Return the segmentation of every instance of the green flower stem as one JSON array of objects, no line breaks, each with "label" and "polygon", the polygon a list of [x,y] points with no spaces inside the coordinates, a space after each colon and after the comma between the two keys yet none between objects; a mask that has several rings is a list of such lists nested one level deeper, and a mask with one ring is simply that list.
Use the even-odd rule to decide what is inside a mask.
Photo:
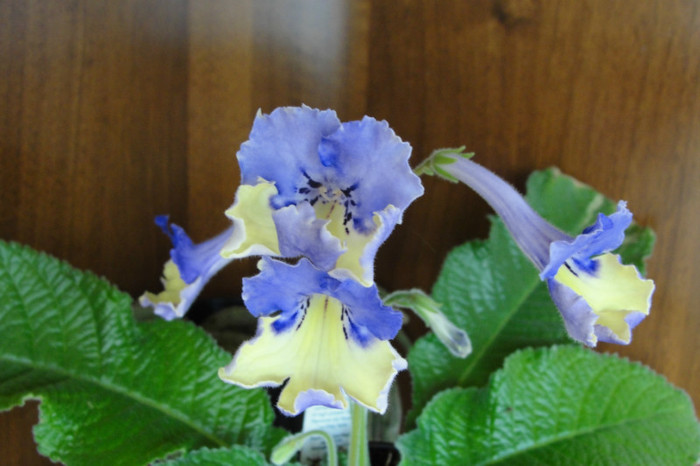
[{"label": "green flower stem", "polygon": [[[397,334],[395,338],[397,343],[401,345],[406,355],[413,345],[413,343],[407,334],[401,329]],[[404,319],[404,326],[406,321]]]},{"label": "green flower stem", "polygon": [[327,447],[328,466],[338,466],[337,451],[333,436],[322,430],[315,430],[289,436],[282,440],[272,451],[270,459],[273,464],[278,465],[286,464],[303,446],[310,437],[315,436],[319,436],[324,439]]},{"label": "green flower stem", "polygon": [[366,409],[360,405],[354,402],[350,402],[351,416],[352,426],[348,456],[348,466],[370,466],[367,432],[367,428],[368,414]]}]

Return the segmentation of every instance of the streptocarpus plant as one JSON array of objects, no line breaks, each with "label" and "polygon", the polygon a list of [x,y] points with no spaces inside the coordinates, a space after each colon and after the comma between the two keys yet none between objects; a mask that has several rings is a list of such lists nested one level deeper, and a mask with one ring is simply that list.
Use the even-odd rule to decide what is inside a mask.
[{"label": "streptocarpus plant", "polygon": [[[158,216],[157,223],[172,239],[171,257],[164,267],[162,293],[145,293],[140,301],[169,321],[183,317],[211,276],[238,257],[260,256],[258,275],[244,279],[242,302],[259,322],[257,335],[239,347],[233,359],[188,321],[135,322],[129,298],[101,280],[16,244],[0,244],[0,407],[9,408],[28,398],[41,398],[41,420],[35,431],[41,453],[68,464],[144,464],[158,459],[175,464],[262,464],[285,433],[271,426],[272,408],[261,387],[284,386],[276,405],[284,415],[296,415],[317,404],[334,410],[350,404],[353,424],[347,464],[368,464],[366,409],[382,414],[387,408],[389,386],[407,362],[389,342],[401,329],[402,314],[391,306],[414,310],[436,332],[415,342],[407,357],[413,382],[413,409],[404,435],[397,441],[404,464],[558,463],[564,459],[605,464],[694,464],[700,449],[700,434],[689,398],[646,368],[613,356],[601,356],[581,347],[555,345],[578,340],[589,346],[600,340],[629,343],[631,329],[648,313],[653,283],[639,277],[654,234],[633,224],[625,205],[615,206],[594,191],[552,170],[533,174],[526,201],[506,183],[453,150],[439,151],[417,170],[459,180],[474,188],[500,214],[487,241],[472,241],[450,253],[431,297],[418,290],[398,291],[381,298],[372,270],[376,253],[423,187],[408,165],[410,149],[385,123],[369,118],[341,124],[334,112],[301,107],[280,109],[256,117],[250,137],[238,153],[243,178],[232,207],[226,211],[232,226],[210,240],[195,244],[181,228]],[[271,459],[284,462],[313,432],[284,441]],[[604,212],[590,219],[591,205],[600,205]],[[556,189],[557,211],[546,209]],[[637,271],[608,252],[622,245],[617,253]]]}]

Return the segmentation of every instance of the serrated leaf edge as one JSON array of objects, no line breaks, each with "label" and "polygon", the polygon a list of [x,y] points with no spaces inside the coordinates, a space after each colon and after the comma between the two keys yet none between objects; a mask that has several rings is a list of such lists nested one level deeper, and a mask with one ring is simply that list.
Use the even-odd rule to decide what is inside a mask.
[{"label": "serrated leaf edge", "polygon": [[[424,406],[416,421],[416,428],[400,436],[396,446],[403,444],[402,439],[420,431],[423,416],[434,404],[439,403],[441,399],[453,393],[481,393],[489,391],[496,376],[503,373],[510,359],[518,355],[526,353],[549,352],[556,352],[562,349],[566,350],[580,348],[578,345],[555,345],[550,347],[534,348],[529,347],[517,350],[507,356],[502,367],[490,375],[488,383],[482,387],[470,387],[454,386],[437,392]],[[618,422],[586,428],[565,435],[548,437],[546,441],[534,443],[523,449],[510,451],[505,454],[488,458],[488,460],[479,464],[484,465],[500,463],[508,458],[576,437],[603,430],[608,430],[624,425],[640,422],[646,422],[659,416],[670,415],[685,412],[683,408],[654,412],[652,416],[632,418]],[[585,351],[592,352],[602,359],[618,360],[644,370],[663,381],[666,386],[671,390],[664,400],[672,396],[672,393],[683,395],[692,408],[693,406],[692,399],[686,392],[670,383],[665,375],[658,373],[648,366],[637,361],[633,361],[616,353],[597,353],[591,350],[583,349]],[[700,424],[696,424],[699,436],[700,436]],[[639,399],[643,392],[636,394]],[[608,400],[608,404],[613,397],[611,395]],[[615,386],[619,387],[620,383]]]},{"label": "serrated leaf edge", "polygon": [[[35,361],[17,357],[12,357],[7,353],[0,356],[0,360],[4,360],[22,365],[30,370],[45,370],[70,380],[77,380],[97,386],[134,400],[180,422],[209,440],[223,447],[229,445],[226,441],[210,433],[200,423],[192,423],[186,414],[158,403],[138,392],[128,392],[117,385],[109,384],[52,366],[34,363]],[[21,260],[23,264],[33,267],[36,271],[35,275],[42,282],[46,281],[40,270],[36,269],[35,261],[27,261],[27,253],[46,258],[56,262],[63,277],[67,278],[75,285],[75,276],[69,273],[65,273],[66,268],[72,271],[76,270],[68,263],[43,252],[34,250],[28,247],[15,242],[2,242],[14,249],[19,251],[17,255],[11,256]],[[109,282],[89,271],[80,270],[79,272],[106,285],[111,293],[115,291],[124,296],[129,296],[118,290]],[[15,277],[7,274],[17,295],[22,302],[22,312],[26,314],[27,308],[23,294],[14,279]],[[43,402],[43,396],[30,393],[21,398],[20,406],[28,399],[35,399]],[[86,295],[85,299],[93,310],[92,315],[94,319],[94,308]],[[135,328],[141,331],[140,325],[134,321]],[[84,290],[77,287],[80,293],[84,295]],[[100,369],[101,367],[102,354],[100,350]],[[102,335],[96,332],[100,341]],[[55,385],[55,381],[49,385]],[[26,321],[30,320],[28,315]]]},{"label": "serrated leaf edge", "polygon": [[[530,353],[558,352],[560,349],[569,350],[577,348],[596,354],[600,359],[615,360],[646,371],[649,375],[661,379],[670,390],[668,395],[657,402],[670,398],[672,394],[683,395],[692,407],[692,400],[687,393],[671,384],[664,375],[656,372],[648,366],[637,361],[633,361],[626,357],[619,356],[616,352],[612,354],[598,353],[587,349],[583,349],[577,345],[555,345],[550,347],[538,348],[524,348],[511,353],[506,359],[502,368],[492,373],[486,386],[477,390],[489,390],[492,382],[496,375],[503,372],[510,359],[519,354]],[[521,450],[514,450],[508,454],[490,458],[489,462],[483,464],[497,463],[512,456],[537,449],[576,437],[599,431],[612,429],[623,425],[641,422],[646,422],[659,416],[683,412],[682,408],[672,410],[656,411],[651,416],[626,419],[618,422],[581,429],[569,434],[549,437],[546,441],[535,443]],[[456,387],[456,390],[467,390],[474,389],[473,387],[467,388]],[[623,379],[619,379],[616,385],[615,392],[620,385]],[[607,401],[608,405],[614,397],[614,391]],[[635,400],[641,397],[644,392],[637,393]],[[605,411],[607,407],[601,411]]]},{"label": "serrated leaf edge", "polygon": [[[106,391],[115,393],[138,402],[143,405],[154,409],[180,422],[210,440],[223,447],[229,445],[224,440],[208,432],[204,427],[197,423],[192,423],[187,415],[177,410],[173,410],[136,391],[130,392],[123,389],[117,385],[105,383],[91,378],[85,377],[51,366],[39,364],[32,364],[33,361],[27,360],[24,358],[2,356],[2,360],[24,365],[32,370],[43,370],[60,376],[69,380],[75,380],[88,383],[106,390]],[[22,398],[22,403],[29,399],[34,399],[44,402],[44,395],[29,394]],[[50,395],[46,401],[51,402]],[[52,382],[50,385],[56,384],[56,382]]]}]

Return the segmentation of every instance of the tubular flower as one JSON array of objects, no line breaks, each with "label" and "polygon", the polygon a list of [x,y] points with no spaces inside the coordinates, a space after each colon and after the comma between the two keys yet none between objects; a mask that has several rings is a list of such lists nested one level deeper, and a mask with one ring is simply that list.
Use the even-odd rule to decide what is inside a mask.
[{"label": "tubular flower", "polygon": [[[182,227],[174,224],[168,224],[168,216],[156,216],[156,224],[170,237],[173,247],[170,252],[171,259],[165,262],[162,281],[165,290],[157,294],[146,292],[140,298],[139,303],[145,307],[153,307],[156,314],[167,320],[183,317],[208,281],[220,270],[234,259],[257,255],[279,255],[276,232],[270,216],[265,216],[267,205],[260,205],[265,193],[271,187],[262,184],[254,187],[244,186],[239,188],[235,202],[231,209],[237,214],[232,225],[217,236],[201,243],[194,244]],[[224,258],[221,253],[224,248],[229,252]]]},{"label": "tubular flower", "polygon": [[617,211],[611,215],[599,214],[596,223],[574,238],[562,232],[539,216],[513,187],[490,171],[459,154],[440,151],[428,171],[433,170],[446,177],[464,182],[485,199],[499,215],[520,248],[539,270],[541,279],[546,281],[552,298],[562,315],[568,332],[571,337],[589,346],[595,346],[598,341],[626,344],[630,343],[632,329],[648,315],[654,288],[653,281],[643,279],[633,265],[621,265],[619,256],[609,253],[623,243],[625,229],[631,224],[632,216],[624,201],[618,202]]},{"label": "tubular flower", "polygon": [[[264,238],[276,238],[281,257],[306,257],[316,266],[336,278],[352,278],[369,287],[373,282],[373,262],[377,249],[401,220],[404,209],[423,192],[419,178],[413,174],[408,164],[411,146],[400,140],[386,122],[367,117],[359,121],[341,123],[333,110],[322,111],[303,106],[279,108],[268,115],[257,114],[248,142],[243,143],[237,156],[241,167],[242,185],[239,190],[250,190],[256,194],[242,200],[226,213],[233,221],[245,223],[241,215],[250,203],[256,203],[263,210],[255,209],[256,216],[264,218],[255,231],[245,232],[251,242],[265,242]],[[227,245],[222,252],[225,257],[236,253],[235,248]]]},{"label": "tubular flower", "polygon": [[165,263],[162,281],[165,290],[157,294],[146,292],[140,299],[140,305],[153,307],[156,314],[167,320],[183,317],[208,280],[233,258],[223,258],[220,254],[220,250],[232,234],[233,227],[229,228],[214,238],[199,244],[194,244],[182,228],[174,224],[168,224],[168,216],[158,216],[155,223],[170,237],[173,247],[170,252],[171,259]]},{"label": "tubular flower", "polygon": [[382,304],[376,286],[365,287],[352,280],[338,280],[303,258],[294,266],[268,258],[259,261],[260,274],[243,281],[243,298],[246,306],[253,315],[261,317],[257,335],[239,348],[231,364],[219,370],[219,376],[225,381],[245,387],[278,386],[288,380],[280,395],[278,406],[287,415],[295,415],[313,404],[339,408],[347,405],[345,394],[369,409],[383,413],[387,406],[388,390],[397,372],[406,368],[406,363],[386,340],[393,338],[400,328],[402,317],[400,313]]}]

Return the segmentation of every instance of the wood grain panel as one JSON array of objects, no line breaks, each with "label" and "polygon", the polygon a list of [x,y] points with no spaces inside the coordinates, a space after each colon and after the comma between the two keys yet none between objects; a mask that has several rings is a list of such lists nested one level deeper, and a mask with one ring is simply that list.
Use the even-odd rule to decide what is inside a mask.
[{"label": "wood grain panel", "polygon": [[3,2],[2,49],[4,118],[1,129],[3,184],[2,238],[25,242],[113,280],[127,291],[139,292],[146,283],[157,285],[157,233],[151,223],[153,214],[171,205],[186,210],[185,119],[186,72],[185,25],[182,3],[166,1],[146,5],[141,2],[43,2]]},{"label": "wood grain panel", "polygon": [[[648,271],[658,284],[651,316],[639,326],[630,347],[601,346],[649,364],[700,401],[700,286],[698,233],[700,226],[700,4],[692,0],[586,1],[484,0],[464,2],[398,1],[149,1],[121,0],[116,2],[0,0],[0,237],[24,242],[104,275],[132,294],[157,287],[159,270],[169,245],[152,224],[152,215],[168,212],[199,241],[226,227],[223,211],[232,201],[239,175],[234,155],[247,135],[257,108],[267,112],[283,104],[336,108],[343,121],[369,115],[388,120],[397,133],[414,146],[414,164],[438,147],[466,145],[480,161],[521,188],[530,171],[554,165],[614,198],[626,199],[638,222],[654,227],[660,237]],[[388,288],[431,286],[447,251],[465,240],[486,235],[488,207],[465,187],[428,178],[425,196],[416,202],[378,256],[377,280]],[[1,455],[28,447],[19,443],[33,414],[17,410],[0,416]],[[217,279],[206,292],[208,296],[239,293],[241,276],[251,275],[254,261],[243,261]],[[414,338],[424,329],[413,321],[407,330]],[[13,452],[14,464],[32,464]]]},{"label": "wood grain panel", "polygon": [[[158,278],[168,243],[152,224],[153,215],[168,210],[175,213],[186,210],[186,18],[185,1],[141,1],[110,2],[74,1],[0,1],[0,100],[2,107],[0,122],[1,186],[0,237],[22,242],[105,276],[131,294],[159,286]],[[31,464],[38,461],[34,450],[22,450],[24,444],[15,439],[0,446],[0,463]],[[30,430],[14,424],[28,421],[31,414],[14,410],[2,416],[0,430],[12,434]]]},{"label": "wood grain panel", "polygon": [[[252,98],[254,54],[253,19],[253,2],[198,2],[189,4],[188,25],[188,113],[187,130],[188,134],[187,169],[188,189],[186,219],[172,219],[187,229],[196,241],[211,237],[226,228],[230,223],[223,213],[232,203],[240,177],[235,155],[241,143],[246,139],[250,129],[250,122],[256,111]],[[207,291],[211,295],[226,295],[240,293],[240,276],[254,272],[253,260],[224,269],[210,284]]]},{"label": "wood grain panel", "polygon": [[[700,81],[700,16],[697,2],[546,2],[524,1],[468,2],[375,2],[371,19],[383,25],[372,29],[373,48],[370,72],[370,90],[391,88],[393,98],[370,98],[368,112],[388,119],[414,145],[419,159],[437,147],[465,145],[478,154],[476,159],[522,188],[529,171],[554,165],[614,198],[626,199],[639,222],[655,228],[660,237],[648,271],[658,284],[651,316],[636,330],[634,343],[628,347],[602,345],[603,350],[619,352],[646,363],[689,392],[697,402],[700,396],[700,342],[695,336],[700,328],[698,275],[699,169],[700,99],[697,92]],[[486,233],[485,204],[462,186],[428,181],[426,195],[406,214],[406,223],[380,254],[402,258],[400,269],[380,262],[379,278],[391,288],[415,284],[429,286],[447,251],[467,238]],[[411,50],[383,59],[388,50],[402,50],[396,42]],[[423,251],[411,254],[417,236],[426,246]],[[396,72],[417,68],[408,79],[397,79]],[[405,25],[418,37],[406,33]]]}]

